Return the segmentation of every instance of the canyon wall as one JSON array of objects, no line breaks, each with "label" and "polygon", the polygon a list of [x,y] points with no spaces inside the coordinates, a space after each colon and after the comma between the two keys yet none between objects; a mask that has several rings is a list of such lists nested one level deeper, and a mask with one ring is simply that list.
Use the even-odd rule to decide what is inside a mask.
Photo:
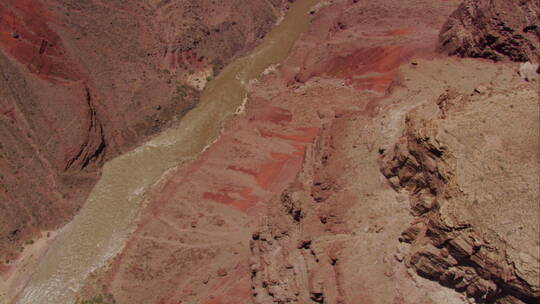
[{"label": "canyon wall", "polygon": [[206,82],[216,75],[227,62],[253,48],[286,11],[288,0],[229,1],[135,1],[7,0],[0,3],[0,154],[0,210],[0,258],[2,262],[15,258],[24,243],[39,235],[39,231],[59,228],[77,212],[98,177],[100,168],[104,161],[127,151],[181,117],[195,105]]},{"label": "canyon wall", "polygon": [[[536,70],[529,80],[520,76],[520,64],[511,61],[535,61],[534,40],[525,40],[509,53],[483,43],[481,53],[449,50],[448,33],[460,34],[451,44],[459,50],[471,50],[470,41],[462,37],[480,37],[485,28],[483,23],[458,23],[469,8],[488,4],[451,1],[335,1],[322,1],[311,10],[311,26],[296,44],[287,60],[270,70],[259,82],[251,83],[245,111],[229,120],[217,142],[194,161],[181,166],[154,188],[123,252],[89,279],[81,299],[102,294],[107,303],[197,303],[212,304],[245,303],[500,303],[535,303],[539,300],[538,243],[538,94]],[[496,5],[475,12],[511,20],[521,20],[523,11],[495,1]],[[483,57],[491,60],[460,58],[456,57]]]},{"label": "canyon wall", "polygon": [[540,7],[540,0],[466,0],[459,7],[450,17],[441,30],[439,50],[450,54],[465,57],[485,58],[495,60],[509,59],[513,61],[525,62],[530,61],[540,63],[540,27],[539,23]]},{"label": "canyon wall", "polygon": [[[79,294],[80,302],[146,304],[323,303],[327,304],[386,303],[400,304],[471,303],[526,304],[540,301],[539,183],[538,34],[539,1],[324,0],[309,9],[310,26],[295,43],[286,60],[266,70],[260,78],[245,85],[248,93],[244,107],[225,122],[219,138],[196,158],[166,172],[145,196],[144,206],[121,253],[91,274]],[[10,1],[0,4],[2,35],[0,39],[2,151],[2,201],[1,254],[8,258],[15,255],[21,243],[43,229],[57,228],[74,214],[95,181],[103,161],[130,149],[195,106],[202,88],[227,62],[251,49],[287,9],[287,1],[90,1],[46,0],[38,7],[27,1]]]}]

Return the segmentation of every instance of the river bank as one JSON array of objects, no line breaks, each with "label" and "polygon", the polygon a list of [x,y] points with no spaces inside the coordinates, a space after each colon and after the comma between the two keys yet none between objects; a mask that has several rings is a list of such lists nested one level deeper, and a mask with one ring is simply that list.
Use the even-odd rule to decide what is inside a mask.
[{"label": "river bank", "polygon": [[40,237],[27,242],[22,252],[16,260],[4,265],[2,269],[0,269],[0,303],[12,303],[21,290],[26,286],[36,266],[44,255],[46,254],[47,250],[60,231],[44,231]]},{"label": "river bank", "polygon": [[245,93],[243,85],[263,72],[269,65],[277,63],[285,57],[296,38],[307,26],[308,19],[307,10],[317,1],[309,0],[293,3],[288,14],[280,23],[249,56],[241,58],[230,64],[212,81],[205,88],[198,106],[185,115],[178,125],[165,131],[142,146],[105,164],[102,175],[80,212],[51,245],[47,253],[40,262],[17,303],[72,303],[76,293],[89,273],[100,267],[121,249],[146,191],[156,182],[163,172],[180,163],[191,160],[218,136],[224,120],[232,114],[242,103]]}]

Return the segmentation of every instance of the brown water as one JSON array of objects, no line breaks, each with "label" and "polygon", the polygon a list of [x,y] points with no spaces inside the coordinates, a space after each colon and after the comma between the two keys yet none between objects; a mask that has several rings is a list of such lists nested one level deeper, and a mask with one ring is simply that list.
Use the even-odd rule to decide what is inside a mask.
[{"label": "brown water", "polygon": [[217,138],[222,126],[222,122],[240,106],[246,94],[243,84],[257,77],[269,66],[284,60],[296,39],[307,28],[309,21],[308,11],[319,0],[299,0],[294,3],[283,21],[267,35],[261,45],[248,56],[238,59],[226,67],[217,78],[208,84],[197,107],[191,111],[174,127],[165,131],[157,137],[138,148],[109,162],[104,166],[102,175],[79,214],[63,229],[38,266],[30,281],[23,291],[17,303],[22,304],[64,304],[73,303],[75,295],[90,272],[104,265],[106,261],[120,251],[131,228],[131,224],[140,208],[146,192],[162,175],[165,171],[195,157]]}]

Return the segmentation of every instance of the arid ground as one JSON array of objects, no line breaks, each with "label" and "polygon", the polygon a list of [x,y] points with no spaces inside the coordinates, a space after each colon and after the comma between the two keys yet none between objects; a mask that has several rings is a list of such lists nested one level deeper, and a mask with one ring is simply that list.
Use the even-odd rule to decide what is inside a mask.
[{"label": "arid ground", "polygon": [[[119,251],[89,274],[76,292],[78,303],[164,304],[311,303],[341,304],[486,303],[538,303],[540,299],[540,140],[539,83],[540,43],[539,0],[372,0],[316,0],[303,16],[310,22],[281,62],[271,65],[259,76],[243,84],[247,94],[241,105],[221,122],[219,136],[192,159],[184,159],[159,174],[159,179],[143,192],[144,200]],[[227,65],[251,53],[280,23],[291,8],[307,0],[210,1],[134,1],[6,0],[0,4],[0,232],[0,303],[30,303],[20,295],[32,288],[32,272],[47,259],[49,247],[68,227],[99,179],[103,164],[133,149],[178,123],[198,106],[205,90]],[[193,140],[203,135],[195,130]]]}]

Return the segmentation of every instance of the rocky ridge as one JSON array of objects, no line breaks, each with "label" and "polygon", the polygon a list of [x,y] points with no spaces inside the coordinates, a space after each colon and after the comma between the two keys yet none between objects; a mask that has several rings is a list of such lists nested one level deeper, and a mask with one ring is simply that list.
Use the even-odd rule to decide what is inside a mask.
[{"label": "rocky ridge", "polygon": [[534,0],[529,1],[519,0],[465,0],[450,17],[441,30],[440,37],[439,50],[446,53],[463,57],[485,58],[499,61],[505,59],[522,62],[530,61],[536,63],[540,63],[540,1]]},{"label": "rocky ridge", "polygon": [[[417,301],[404,282],[413,279],[426,290],[433,288],[402,269],[400,265],[409,268],[420,276],[461,292],[472,303],[535,303],[539,298],[537,223],[538,211],[535,198],[538,194],[537,134],[538,124],[537,94],[534,85],[520,79],[515,68],[492,67],[488,64],[469,62],[460,64],[437,60],[414,60],[400,72],[407,90],[420,93],[405,93],[399,88],[381,103],[373,117],[368,118],[357,112],[339,115],[324,127],[311,148],[306,151],[303,168],[293,183],[269,205],[268,218],[252,237],[250,262],[253,294],[255,303],[352,303],[350,287],[363,286],[365,270],[381,289],[392,281],[400,281],[405,303]],[[377,168],[399,195],[394,199],[378,185]],[[368,264],[364,255],[374,254],[370,247],[377,248],[384,267]],[[466,74],[479,69],[484,71],[481,78],[473,80]],[[381,125],[383,130],[373,133],[352,131],[370,129]],[[393,230],[401,225],[403,231],[392,241]],[[370,168],[369,163],[379,158],[380,167]],[[397,249],[379,247],[377,239]],[[374,301],[388,303],[389,299],[376,292],[381,297]],[[516,122],[515,128],[508,129],[504,122]],[[444,302],[454,302],[459,300],[446,296]],[[357,238],[366,247],[358,250]],[[361,298],[370,300],[372,291]],[[415,102],[399,103],[406,99]]]},{"label": "rocky ridge", "polygon": [[[411,244],[411,252],[404,262],[423,276],[464,292],[469,296],[481,302],[491,302],[509,296],[531,304],[540,298],[537,245],[534,241],[535,227],[523,227],[520,223],[534,223],[535,212],[534,185],[538,181],[533,172],[528,172],[531,184],[523,185],[512,183],[512,176],[523,175],[529,170],[518,169],[509,161],[502,162],[499,168],[489,168],[489,162],[501,160],[500,156],[492,158],[496,153],[490,152],[479,158],[469,156],[470,149],[488,149],[474,146],[466,137],[461,136],[449,121],[457,121],[465,128],[470,111],[478,113],[494,106],[489,103],[501,103],[498,109],[491,109],[487,112],[504,111],[504,100],[514,100],[527,101],[527,105],[515,105],[525,112],[532,111],[526,122],[520,125],[519,130],[530,128],[534,129],[536,115],[534,91],[516,93],[500,92],[493,88],[479,87],[470,95],[463,95],[451,90],[441,95],[437,100],[414,110],[405,117],[405,130],[394,150],[383,157],[382,172],[396,189],[404,189],[411,195],[411,211],[418,218],[402,234],[400,241]],[[488,142],[491,136],[480,132],[492,132],[503,136],[522,137],[519,139],[501,138],[507,144],[514,145],[512,149],[528,150],[530,145],[538,140],[533,132],[523,131],[506,134],[492,123],[489,127],[466,133],[470,136],[484,136]],[[516,212],[520,213],[532,210],[532,216],[523,217],[513,226],[522,234],[530,236],[533,240],[511,241],[511,232],[496,226],[498,222],[484,217],[512,218]],[[513,200],[512,205],[521,210],[512,212],[500,204],[507,204],[507,200]],[[463,182],[481,186],[472,195]],[[535,153],[529,165],[534,168]],[[505,215],[492,215],[504,211]],[[495,195],[488,197],[485,193]]]}]

